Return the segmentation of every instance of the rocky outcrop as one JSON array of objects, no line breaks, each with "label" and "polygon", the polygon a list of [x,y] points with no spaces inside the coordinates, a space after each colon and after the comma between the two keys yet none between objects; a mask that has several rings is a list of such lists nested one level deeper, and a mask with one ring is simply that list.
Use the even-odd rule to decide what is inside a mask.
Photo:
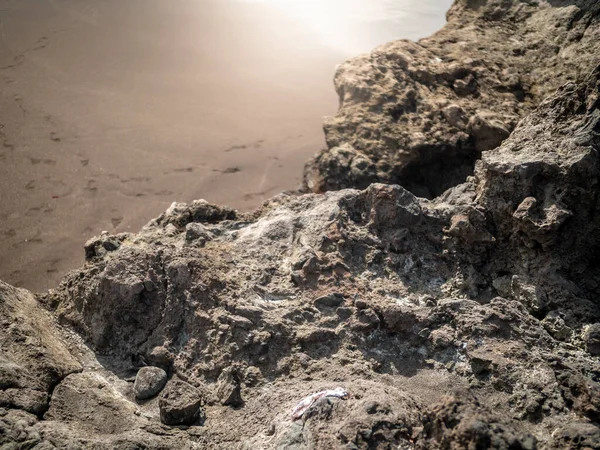
[{"label": "rocky outcrop", "polygon": [[[39,297],[0,283],[0,447],[10,448],[345,449],[563,449],[600,448],[599,266],[600,190],[600,69],[599,65],[579,82],[565,83],[515,126],[483,115],[471,121],[473,129],[488,130],[478,138],[481,154],[468,178],[432,200],[419,197],[403,186],[374,183],[362,190],[350,189],[308,195],[279,194],[253,213],[240,213],[199,200],[189,205],[176,203],[137,233],[103,234],[85,244],[86,265],[68,274],[59,287]],[[451,14],[489,18],[520,17],[531,26],[554,14],[576,11],[571,29],[585,17],[591,18],[579,41],[595,26],[593,5],[568,6],[522,2],[520,9],[509,1],[456,3]],[[309,394],[342,387],[348,396],[319,398],[301,416],[292,417],[292,409]],[[360,153],[344,144],[334,150],[361,170]],[[471,79],[465,75],[452,91],[468,93]],[[457,117],[452,107],[446,116]]]},{"label": "rocky outcrop", "polygon": [[327,119],[324,126],[327,146],[306,165],[303,189],[315,192],[348,188],[364,189],[373,182],[397,183],[419,196],[431,198],[462,182],[473,173],[474,164],[483,151],[495,148],[508,137],[519,121],[556,89],[567,81],[582,79],[594,66],[600,53],[600,5],[595,0],[546,1],[501,0],[457,0],[447,14],[448,23],[440,32],[418,42],[400,40],[379,47],[370,54],[362,55],[338,66],[334,82],[340,99],[340,109],[334,117]]},{"label": "rocky outcrop", "polygon": [[[23,438],[89,447],[108,442],[115,448],[125,448],[133,442],[172,448],[431,448],[562,449],[600,446],[600,367],[596,349],[600,310],[597,255],[599,218],[600,66],[581,83],[567,83],[522,121],[500,147],[483,153],[471,178],[432,201],[417,197],[399,185],[374,184],[364,190],[344,190],[322,194],[276,196],[252,214],[239,214],[202,202],[175,205],[137,234],[103,235],[88,243],[86,266],[70,273],[59,287],[41,298],[63,326],[80,332],[104,368],[63,369],[50,396],[48,411],[36,416],[24,402],[7,404],[0,417],[7,436],[17,436],[26,419],[34,433]],[[145,366],[161,367],[171,380],[157,399],[135,401],[133,375]],[[341,386],[349,392],[348,399],[321,398],[297,420],[291,419],[292,408],[308,394]],[[8,297],[35,302],[28,294],[6,287]]]}]

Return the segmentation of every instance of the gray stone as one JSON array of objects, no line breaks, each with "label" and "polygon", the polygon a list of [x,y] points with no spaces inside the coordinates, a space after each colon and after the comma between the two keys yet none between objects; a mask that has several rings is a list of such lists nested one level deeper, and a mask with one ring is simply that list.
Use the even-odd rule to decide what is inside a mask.
[{"label": "gray stone", "polygon": [[48,395],[46,392],[42,392],[30,389],[7,389],[0,391],[0,406],[12,407],[24,410],[30,413],[40,416],[48,409]]},{"label": "gray stone", "polygon": [[139,401],[153,397],[161,391],[167,382],[167,374],[163,369],[156,367],[142,367],[137,373],[134,385],[134,392],[135,396]]},{"label": "gray stone", "polygon": [[343,294],[339,293],[332,293],[315,299],[314,304],[317,308],[330,307],[335,307],[339,306],[344,302],[344,298]]},{"label": "gray stone", "polygon": [[191,222],[186,225],[186,231],[185,238],[188,243],[196,242],[199,246],[204,246],[207,241],[211,240],[212,236],[205,226],[200,223],[195,222]]},{"label": "gray stone", "polygon": [[202,406],[205,400],[201,392],[193,386],[186,382],[178,379],[174,379],[169,382],[159,398],[159,405],[161,422],[167,425],[191,425],[203,417],[204,413]]},{"label": "gray stone", "polygon": [[233,367],[229,367],[222,371],[217,382],[217,396],[221,404],[235,407],[242,406],[244,402],[241,396],[241,384],[238,369]]},{"label": "gray stone", "polygon": [[591,355],[596,356],[600,356],[600,323],[596,323],[587,327],[584,333],[583,338],[586,349]]}]

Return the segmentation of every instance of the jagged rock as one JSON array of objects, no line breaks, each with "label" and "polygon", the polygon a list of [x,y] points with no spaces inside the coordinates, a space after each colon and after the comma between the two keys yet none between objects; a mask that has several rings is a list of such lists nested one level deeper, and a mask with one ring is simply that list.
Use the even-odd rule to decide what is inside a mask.
[{"label": "jagged rock", "polygon": [[200,391],[185,381],[174,379],[169,382],[159,399],[160,416],[161,422],[167,425],[190,425],[202,418],[204,413],[202,407],[204,400]]},{"label": "jagged rock", "polygon": [[432,407],[427,411],[422,435],[418,441],[418,448],[422,449],[435,448],[461,449],[466,448],[506,449],[510,448],[526,450],[534,450],[538,448],[536,438],[530,434],[523,433],[506,424],[502,418],[497,416],[476,402],[465,403],[454,398],[449,398],[443,403]]},{"label": "jagged rock", "polygon": [[[49,406],[49,396],[57,385],[68,375],[81,370],[81,366],[71,354],[58,327],[48,312],[44,310],[31,293],[21,289],[16,289],[0,281],[0,409],[7,408],[22,410],[40,417],[46,412]],[[24,422],[29,423],[28,415],[24,414],[22,419],[18,419],[13,423],[11,417],[17,417],[9,414],[3,426],[8,437],[16,433],[20,436],[29,435],[26,431],[18,432]]]},{"label": "jagged rock", "polygon": [[315,299],[314,303],[317,308],[332,307],[336,307],[341,305],[344,301],[344,296],[339,293],[332,293]]},{"label": "jagged rock", "polygon": [[212,238],[211,234],[204,225],[196,222],[186,224],[186,242],[196,244],[198,245],[203,246]]},{"label": "jagged rock", "polygon": [[399,40],[379,47],[369,54],[358,56],[339,66],[335,76],[335,86],[340,99],[340,108],[335,116],[327,119],[324,126],[327,146],[306,165],[304,176],[304,189],[314,192],[352,188],[364,189],[373,182],[398,183],[419,196],[431,198],[466,180],[481,152],[496,148],[525,116],[547,96],[563,84],[588,73],[597,62],[600,45],[600,4],[592,0],[553,2],[510,0],[456,0],[447,15],[448,22],[442,30],[418,42]]},{"label": "jagged rock", "polygon": [[574,422],[557,428],[554,434],[556,439],[557,445],[566,450],[585,449],[593,449],[600,448],[600,428],[591,423],[583,422]]},{"label": "jagged rock", "polygon": [[25,448],[41,444],[41,438],[38,431],[34,429],[37,419],[35,415],[16,409],[0,409],[0,446],[7,449],[20,448]]},{"label": "jagged rock", "polygon": [[135,397],[140,400],[151,398],[160,392],[167,382],[167,374],[163,369],[156,367],[142,367],[138,372],[135,379],[134,390]]},{"label": "jagged rock", "polygon": [[26,389],[7,389],[0,391],[0,407],[8,407],[20,409],[36,415],[41,416],[48,408],[48,393],[24,388]]},{"label": "jagged rock", "polygon": [[585,346],[587,351],[592,355],[596,356],[600,356],[600,323],[596,323],[587,327],[584,333],[583,337]]},{"label": "jagged rock", "polygon": [[135,428],[139,419],[135,413],[136,407],[115,389],[111,385],[106,379],[95,374],[83,373],[70,375],[58,385],[53,394],[48,412],[43,416],[47,420],[69,423],[76,428],[92,430],[99,434],[119,434]]},{"label": "jagged rock", "polygon": [[216,394],[222,405],[236,407],[242,406],[244,402],[241,395],[241,383],[239,374],[237,368],[231,367],[224,370],[219,377],[217,384],[217,392]]},{"label": "jagged rock", "polygon": [[41,307],[32,294],[22,289],[17,289],[0,281],[0,389],[12,388],[17,389],[31,389],[43,392],[49,392],[66,376],[77,371],[81,370],[81,366],[71,354],[56,324],[50,314]]},{"label": "jagged rock", "polygon": [[130,235],[127,233],[122,233],[115,236],[109,234],[108,232],[104,231],[101,236],[94,237],[87,241],[84,246],[85,256],[86,260],[90,260],[96,257],[101,257],[108,252],[117,250],[120,246],[122,241],[126,240]]}]

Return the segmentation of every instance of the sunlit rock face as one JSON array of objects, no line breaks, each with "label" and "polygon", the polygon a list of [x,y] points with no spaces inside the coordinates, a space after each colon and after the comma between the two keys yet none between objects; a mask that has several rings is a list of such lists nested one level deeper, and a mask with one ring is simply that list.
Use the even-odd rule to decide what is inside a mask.
[{"label": "sunlit rock face", "polygon": [[474,164],[483,151],[495,148],[507,138],[518,122],[547,96],[567,81],[581,79],[598,61],[600,25],[600,5],[595,1],[533,2],[494,0],[475,1],[457,0],[448,13],[448,23],[440,32],[418,42],[398,41],[381,46],[369,54],[357,57],[341,65],[334,78],[340,101],[340,111],[324,123],[327,146],[308,163],[305,170],[304,189],[316,192],[354,187],[363,188],[374,182],[399,183],[418,196],[431,198],[460,183],[473,173]]},{"label": "sunlit rock face", "polygon": [[[104,365],[103,370],[84,365],[82,374],[59,377],[44,418],[29,416],[37,437],[69,442],[86,429],[85,444],[100,445],[111,431],[110,443],[156,442],[165,445],[259,448],[458,448],[576,448],[581,441],[592,448],[599,443],[600,386],[596,351],[600,305],[598,298],[598,176],[600,140],[600,66],[581,83],[567,83],[525,118],[498,149],[483,152],[473,177],[432,201],[420,198],[398,185],[373,184],[365,190],[350,189],[318,194],[275,196],[252,214],[243,214],[204,202],[176,203],[136,234],[102,235],[87,242],[85,266],[70,273],[59,287],[41,298],[63,325],[79,332]],[[135,400],[134,373],[147,366],[170,377],[164,390],[143,403]],[[327,398],[318,401],[296,422],[290,417],[294,406],[308,394],[340,386],[350,393],[347,399]],[[4,358],[19,359],[23,348],[16,344]],[[10,415],[3,426],[13,431],[17,421]],[[105,414],[119,419],[99,420]]]}]

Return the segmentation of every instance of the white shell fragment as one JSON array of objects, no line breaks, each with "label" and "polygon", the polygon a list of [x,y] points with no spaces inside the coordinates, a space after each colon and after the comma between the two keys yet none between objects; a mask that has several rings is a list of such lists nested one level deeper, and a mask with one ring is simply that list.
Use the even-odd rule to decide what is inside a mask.
[{"label": "white shell fragment", "polygon": [[297,420],[301,418],[314,402],[321,398],[326,397],[335,397],[345,399],[348,397],[349,393],[344,389],[340,387],[332,390],[324,390],[310,395],[306,397],[300,402],[296,406],[293,410],[291,416],[293,420]]}]

